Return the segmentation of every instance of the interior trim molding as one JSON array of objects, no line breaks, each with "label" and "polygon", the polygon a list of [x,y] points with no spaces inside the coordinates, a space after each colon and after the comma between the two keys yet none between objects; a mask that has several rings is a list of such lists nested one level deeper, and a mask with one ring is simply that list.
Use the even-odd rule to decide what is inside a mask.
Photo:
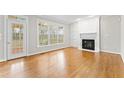
[{"label": "interior trim molding", "polygon": [[122,53],[121,56],[124,63],[124,57]]},{"label": "interior trim molding", "polygon": [[44,51],[40,52],[32,53],[28,53],[27,57],[28,56],[30,56],[43,53],[49,52],[61,49],[68,48],[71,46],[64,46],[66,47],[57,48]]},{"label": "interior trim molding", "polygon": [[114,52],[106,50],[99,50],[102,52],[106,52],[114,54],[118,54],[120,55],[122,54],[118,52]]}]

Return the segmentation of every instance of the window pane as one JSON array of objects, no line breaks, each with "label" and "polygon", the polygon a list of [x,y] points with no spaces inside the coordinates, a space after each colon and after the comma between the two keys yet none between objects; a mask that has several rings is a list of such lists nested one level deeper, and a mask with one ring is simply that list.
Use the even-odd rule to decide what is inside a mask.
[{"label": "window pane", "polygon": [[12,32],[12,52],[13,54],[23,52],[23,24],[18,24],[14,23],[16,24],[11,24]]},{"label": "window pane", "polygon": [[65,37],[63,35],[59,35],[58,42],[59,43],[63,43],[64,42],[63,38]]},{"label": "window pane", "polygon": [[50,37],[50,43],[52,44],[56,44],[57,42],[57,35],[55,34],[51,34]]},{"label": "window pane", "polygon": [[39,44],[40,46],[47,45],[48,45],[48,25],[44,23],[39,22],[41,23],[38,24],[39,28]]},{"label": "window pane", "polygon": [[64,28],[61,26],[59,26],[58,29],[58,43],[63,43],[64,41]]},{"label": "window pane", "polygon": [[57,42],[57,26],[52,25],[51,27],[50,25],[50,44],[56,44]]}]

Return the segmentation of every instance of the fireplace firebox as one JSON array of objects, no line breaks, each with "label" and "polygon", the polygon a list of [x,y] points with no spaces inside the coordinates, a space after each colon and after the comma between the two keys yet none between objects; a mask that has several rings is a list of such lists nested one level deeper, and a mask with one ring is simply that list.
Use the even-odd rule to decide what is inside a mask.
[{"label": "fireplace firebox", "polygon": [[95,40],[91,39],[83,39],[82,42],[82,48],[85,49],[91,50],[95,50]]}]

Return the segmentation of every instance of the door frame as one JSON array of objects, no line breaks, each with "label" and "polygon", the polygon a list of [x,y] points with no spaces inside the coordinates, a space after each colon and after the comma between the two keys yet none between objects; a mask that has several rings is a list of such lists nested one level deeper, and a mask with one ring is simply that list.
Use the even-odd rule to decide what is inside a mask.
[{"label": "door frame", "polygon": [[[10,60],[12,59],[8,59],[8,15],[5,15],[4,18],[4,61]],[[21,17],[26,18],[26,41],[25,39],[26,43],[26,55],[24,56],[28,56],[28,17],[23,15],[13,15],[16,16],[23,16]]]}]

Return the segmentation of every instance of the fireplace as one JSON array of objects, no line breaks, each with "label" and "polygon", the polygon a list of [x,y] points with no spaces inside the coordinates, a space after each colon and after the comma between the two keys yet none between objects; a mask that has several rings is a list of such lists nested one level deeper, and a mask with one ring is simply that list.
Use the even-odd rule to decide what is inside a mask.
[{"label": "fireplace", "polygon": [[95,40],[93,39],[82,39],[82,48],[84,49],[95,50]]}]

